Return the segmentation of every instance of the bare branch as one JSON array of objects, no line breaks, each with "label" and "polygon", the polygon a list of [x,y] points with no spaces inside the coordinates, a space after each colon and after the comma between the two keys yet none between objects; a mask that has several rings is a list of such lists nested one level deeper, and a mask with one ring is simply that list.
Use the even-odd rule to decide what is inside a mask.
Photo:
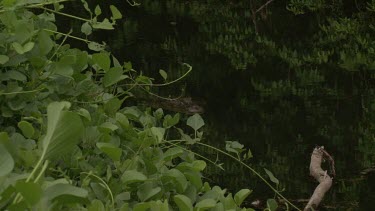
[{"label": "bare branch", "polygon": [[258,9],[257,9],[255,13],[258,13],[259,12],[265,7],[272,2],[274,1],[272,0],[270,0],[268,1]]}]

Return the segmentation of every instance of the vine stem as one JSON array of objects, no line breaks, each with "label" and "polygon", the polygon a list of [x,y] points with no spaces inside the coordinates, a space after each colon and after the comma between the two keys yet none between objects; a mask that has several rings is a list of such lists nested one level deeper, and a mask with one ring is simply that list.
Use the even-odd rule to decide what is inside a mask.
[{"label": "vine stem", "polygon": [[71,38],[85,42],[87,42],[85,43],[92,42],[86,39],[81,38],[74,36],[64,33],[52,30],[47,29],[43,29],[44,31],[51,32],[57,34],[63,35],[68,37]]},{"label": "vine stem", "polygon": [[45,171],[48,166],[49,162],[49,160],[46,160],[41,170],[36,178],[35,177],[34,183],[38,182],[38,181],[41,177]]},{"label": "vine stem", "polygon": [[270,0],[267,2],[254,12],[257,13],[263,9],[265,7],[272,2],[274,1],[272,0]]},{"label": "vine stem", "polygon": [[0,97],[2,95],[6,95],[19,94],[23,94],[37,92],[45,89],[47,88],[42,88],[38,89],[27,91],[12,92],[4,93],[0,93]]},{"label": "vine stem", "polygon": [[106,182],[102,179],[96,175],[90,172],[81,172],[81,174],[85,174],[89,177],[90,176],[92,176],[99,180],[99,181],[103,183],[104,187],[105,186],[109,193],[111,198],[112,204],[113,209],[115,207],[114,204],[114,198],[111,190]]},{"label": "vine stem", "polygon": [[[26,182],[29,182],[33,177],[36,172],[39,168],[43,161],[46,153],[45,154],[45,150],[44,150],[41,156],[33,170],[30,174],[26,180]],[[23,196],[18,192],[15,197],[13,201],[13,204],[19,203],[22,200]]]},{"label": "vine stem", "polygon": [[[188,67],[189,68],[188,71],[178,78],[172,81],[166,83],[160,84],[138,84],[138,83],[135,85],[139,86],[151,86],[158,87],[167,86],[177,82],[181,80],[187,76],[192,70],[192,66],[186,63],[182,63],[182,65],[184,65]],[[133,85],[135,84],[123,84],[126,85]]]},{"label": "vine stem", "polygon": [[[57,0],[59,1],[48,2],[33,4],[31,4],[24,7],[27,8],[32,8],[39,7],[43,6],[57,3],[61,3],[66,2],[71,0]],[[0,11],[0,13],[7,11],[8,11],[10,10],[4,9],[3,10],[3,6]]]},{"label": "vine stem", "polygon": [[[166,141],[165,139],[165,142],[173,146],[181,148],[183,150],[190,152],[199,157],[203,159],[212,164],[218,168],[222,170],[224,170],[223,167],[222,167],[215,162],[205,157],[204,156],[194,152],[188,149],[186,149],[186,148],[173,143],[170,141]],[[183,142],[185,141],[181,141],[180,140],[178,141]]]},{"label": "vine stem", "polygon": [[87,19],[72,15],[70,15],[66,13],[64,13],[57,11],[41,6],[40,7],[36,7],[53,13],[54,13],[64,16],[74,19],[80,20],[86,22],[91,22],[91,20]]},{"label": "vine stem", "polygon": [[268,186],[280,197],[283,199],[294,208],[299,211],[301,211],[301,210],[287,199],[276,189],[263,177],[256,171],[248,165],[242,161],[238,159],[230,154],[217,148],[210,146],[210,145],[199,142],[197,142],[197,144],[213,149],[235,160],[247,168],[251,171],[257,176]]}]

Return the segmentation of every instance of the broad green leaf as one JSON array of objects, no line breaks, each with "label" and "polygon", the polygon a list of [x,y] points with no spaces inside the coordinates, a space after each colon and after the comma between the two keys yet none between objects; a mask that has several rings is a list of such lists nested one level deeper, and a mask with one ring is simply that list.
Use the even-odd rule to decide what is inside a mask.
[{"label": "broad green leaf", "polygon": [[269,177],[271,181],[277,185],[279,184],[279,180],[274,176],[272,172],[265,168],[264,169],[265,171]]},{"label": "broad green leaf", "polygon": [[128,119],[124,114],[120,113],[116,113],[116,114],[115,118],[117,122],[119,122],[121,126],[125,128],[129,126],[129,124],[130,124]]},{"label": "broad green leaf", "polygon": [[97,22],[92,24],[92,27],[96,29],[112,30],[114,29],[113,24],[109,22],[110,21],[106,18],[101,22]]},{"label": "broad green leaf", "polygon": [[18,124],[18,128],[20,128],[24,136],[28,138],[32,138],[34,134],[34,132],[35,132],[33,127],[32,124],[26,121],[20,121]]},{"label": "broad green leaf", "polygon": [[0,55],[0,64],[4,64],[9,61],[9,57],[5,55]]},{"label": "broad green leaf", "polygon": [[27,43],[23,46],[20,44],[16,42],[15,42],[13,43],[12,44],[12,45],[15,51],[19,54],[23,54],[27,52],[31,51],[32,48],[33,50],[35,43],[33,42],[29,42]]},{"label": "broad green leaf", "polygon": [[[212,210],[217,211],[225,211],[224,204],[221,202],[219,202],[219,204],[218,202]],[[245,210],[242,209],[242,211],[246,211],[246,210],[244,207]]]},{"label": "broad green leaf", "polygon": [[180,114],[178,113],[173,116],[173,117],[170,115],[169,114],[164,117],[163,126],[165,128],[170,128],[178,123],[180,119]]},{"label": "broad green leaf", "polygon": [[160,119],[163,117],[164,113],[162,108],[158,108],[154,113],[153,111],[153,116],[157,119],[159,120]]},{"label": "broad green leaf", "polygon": [[175,203],[176,203],[180,211],[192,211],[193,209],[192,203],[190,199],[184,195],[175,195],[173,198]]},{"label": "broad green leaf", "polygon": [[198,190],[202,188],[203,184],[202,183],[202,177],[201,173],[200,173],[196,171],[188,170],[189,171],[185,171],[184,174],[185,176]]},{"label": "broad green leaf", "polygon": [[150,210],[151,207],[153,207],[153,203],[149,202],[140,202],[142,203],[138,203],[134,205],[133,210],[134,211],[146,211]]},{"label": "broad green leaf", "polygon": [[0,144],[0,177],[5,176],[11,172],[13,170],[14,166],[14,161],[11,155],[7,150],[5,146],[1,143]]},{"label": "broad green leaf", "polygon": [[109,156],[112,160],[117,161],[119,161],[121,157],[122,153],[122,149],[119,148],[110,143],[102,143],[98,142],[100,143],[96,143],[96,146],[102,151]]},{"label": "broad green leaf", "polygon": [[74,70],[70,64],[67,64],[63,62],[56,62],[51,65],[51,71],[55,74],[69,77],[73,75],[74,71]]},{"label": "broad green leaf", "polygon": [[199,171],[203,171],[206,167],[207,165],[205,161],[201,160],[194,160],[192,163],[193,170],[194,169]]},{"label": "broad green leaf", "polygon": [[187,180],[184,174],[180,171],[176,169],[171,169],[169,170],[162,175],[164,182],[172,182],[175,184],[177,192],[179,193],[183,193],[186,189],[188,184]]},{"label": "broad green leaf", "polygon": [[38,43],[39,51],[41,56],[47,55],[52,49],[54,45],[54,43],[48,34],[48,33],[43,30],[41,30],[38,35]]},{"label": "broad green leaf", "polygon": [[252,190],[247,189],[243,189],[239,191],[235,194],[234,199],[237,205],[240,206],[242,203],[247,197],[247,196],[251,194]]},{"label": "broad green leaf", "polygon": [[131,196],[130,192],[123,192],[118,194],[117,194],[115,198],[117,198],[114,200],[118,201],[116,200],[125,201],[130,200]]},{"label": "broad green leaf", "polygon": [[159,143],[164,139],[165,129],[165,128],[156,127],[152,127],[151,130],[152,134],[157,138],[158,143]]},{"label": "broad green leaf", "polygon": [[22,45],[16,42],[15,42],[13,43],[12,44],[12,45],[15,50],[18,54],[24,54],[25,52]]},{"label": "broad green leaf", "polygon": [[184,153],[184,149],[183,151],[180,147],[172,147],[174,148],[170,148],[164,153],[163,158],[164,156],[163,160],[165,161],[169,161],[183,154]]},{"label": "broad green leaf", "polygon": [[81,120],[78,114],[64,110],[70,107],[70,102],[53,102],[48,105],[47,110],[47,133],[42,141],[43,151],[44,158],[46,159],[60,156],[72,150],[79,141],[81,137],[83,130],[83,125]]},{"label": "broad green leaf", "polygon": [[126,72],[130,71],[131,69],[132,71],[132,63],[130,62],[124,62],[124,67]]},{"label": "broad green leaf", "polygon": [[102,13],[101,9],[99,5],[97,5],[94,10],[95,15],[98,16],[101,14],[102,14]]},{"label": "broad green leaf", "polygon": [[118,126],[110,122],[105,122],[99,126],[99,130],[102,132],[109,133],[118,129]]},{"label": "broad green leaf", "polygon": [[106,72],[103,78],[103,83],[105,87],[111,86],[112,85],[124,79],[128,78],[128,76],[124,75],[123,76],[123,72],[122,67],[111,67],[108,72]]},{"label": "broad green leaf", "polygon": [[244,145],[241,144],[236,141],[226,141],[226,147],[225,147],[228,152],[232,152],[237,154],[242,152],[244,149],[243,150]]},{"label": "broad green leaf", "polygon": [[222,199],[223,205],[224,203],[225,210],[233,210],[231,209],[235,210],[237,207],[236,203],[233,198],[232,195],[232,193],[231,193],[227,195],[223,201]]},{"label": "broad green leaf", "polygon": [[47,188],[44,192],[44,197],[50,200],[62,195],[69,195],[82,198],[86,198],[88,195],[88,191],[82,188],[76,187],[69,184],[64,184],[60,183],[58,184],[52,185]]},{"label": "broad green leaf", "polygon": [[17,1],[15,0],[4,0],[0,3],[6,7],[10,7],[14,5]]},{"label": "broad green leaf", "polygon": [[163,78],[165,81],[167,78],[167,74],[164,70],[160,69],[159,72],[159,73]]},{"label": "broad green leaf", "polygon": [[189,117],[187,121],[187,125],[193,128],[195,131],[199,129],[203,126],[204,126],[204,121],[200,115],[198,114],[194,114],[193,116]]},{"label": "broad green leaf", "polygon": [[97,199],[94,199],[94,201],[93,199],[88,207],[87,211],[106,211],[106,210],[103,203],[101,203],[103,202]]},{"label": "broad green leaf", "polygon": [[115,115],[117,111],[121,108],[123,101],[124,100],[120,100],[116,97],[114,97],[112,98],[104,104],[104,109],[107,114],[111,116]]},{"label": "broad green leaf", "polygon": [[81,32],[85,34],[86,35],[90,35],[92,32],[92,28],[88,22],[84,22],[86,23],[82,24],[81,28]]},{"label": "broad green leaf", "polygon": [[105,53],[95,53],[97,54],[93,54],[92,57],[93,62],[95,63],[104,70],[107,71],[109,71],[111,62],[110,59],[109,54]]},{"label": "broad green leaf", "polygon": [[205,199],[201,201],[196,204],[195,207],[200,209],[201,210],[209,209],[215,207],[216,203],[216,201],[212,199]]},{"label": "broad green leaf", "polygon": [[85,109],[84,108],[80,108],[77,112],[77,113],[89,121],[91,121],[91,116],[89,112]]},{"label": "broad green leaf", "polygon": [[31,51],[33,48],[35,44],[34,42],[30,42],[26,43],[23,47],[24,54],[26,52],[27,52]]},{"label": "broad green leaf", "polygon": [[128,107],[124,108],[123,113],[125,115],[131,120],[138,120],[139,118],[142,114],[142,113],[138,108],[133,106],[134,107]]},{"label": "broad green leaf", "polygon": [[125,171],[121,178],[121,181],[125,184],[129,184],[137,182],[142,182],[146,180],[147,178],[144,174],[135,170],[127,170],[129,171]]},{"label": "broad green leaf", "polygon": [[112,55],[113,66],[116,67],[122,67],[117,58]]},{"label": "broad green leaf", "polygon": [[205,161],[201,160],[195,160],[191,163],[185,162],[180,163],[177,167],[179,170],[183,171],[188,170],[192,170],[197,172],[202,171],[205,169],[206,165],[207,165]]},{"label": "broad green leaf", "polygon": [[271,211],[276,211],[278,206],[278,205],[275,199],[268,199],[267,202],[267,208]]},{"label": "broad green leaf", "polygon": [[11,79],[19,81],[25,81],[27,80],[26,76],[22,73],[18,71],[14,70],[9,70],[11,71],[8,71],[4,74],[7,76]]},{"label": "broad green leaf", "polygon": [[105,45],[100,44],[96,42],[92,42],[92,41],[88,43],[88,47],[89,49],[95,51],[99,51],[97,52],[101,51],[105,49]]},{"label": "broad green leaf", "polygon": [[138,198],[142,201],[146,201],[150,199],[155,196],[161,192],[161,188],[159,187],[153,187],[153,183],[151,182],[145,182],[145,183],[139,186],[138,189],[137,194]]},{"label": "broad green leaf", "polygon": [[171,210],[169,208],[168,200],[165,200],[163,203],[161,200],[157,200],[154,204],[155,210],[162,211],[167,211]]},{"label": "broad green leaf", "polygon": [[18,181],[15,186],[15,188],[23,197],[29,205],[33,205],[37,203],[41,198],[42,194],[42,189],[38,183],[28,182],[22,181]]},{"label": "broad green leaf", "polygon": [[116,20],[116,19],[120,19],[122,18],[122,14],[121,13],[114,5],[110,5],[110,9],[112,13],[112,18]]}]

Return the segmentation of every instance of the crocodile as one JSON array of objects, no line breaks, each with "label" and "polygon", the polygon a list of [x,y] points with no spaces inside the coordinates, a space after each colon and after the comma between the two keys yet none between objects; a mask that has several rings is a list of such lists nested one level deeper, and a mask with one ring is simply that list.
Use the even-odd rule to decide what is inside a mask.
[{"label": "crocodile", "polygon": [[182,98],[172,99],[165,99],[157,98],[145,99],[141,99],[141,101],[145,103],[147,105],[154,108],[160,108],[171,111],[188,114],[191,115],[196,113],[200,114],[204,112],[204,101],[194,100],[190,97],[180,97]]}]

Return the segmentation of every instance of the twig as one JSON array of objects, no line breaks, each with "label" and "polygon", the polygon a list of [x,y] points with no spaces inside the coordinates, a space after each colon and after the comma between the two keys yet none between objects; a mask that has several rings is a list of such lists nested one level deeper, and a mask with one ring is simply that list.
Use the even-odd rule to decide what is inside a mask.
[{"label": "twig", "polygon": [[263,9],[265,7],[272,2],[274,1],[272,0],[270,0],[267,2],[258,9],[257,9],[255,13],[257,13]]}]

